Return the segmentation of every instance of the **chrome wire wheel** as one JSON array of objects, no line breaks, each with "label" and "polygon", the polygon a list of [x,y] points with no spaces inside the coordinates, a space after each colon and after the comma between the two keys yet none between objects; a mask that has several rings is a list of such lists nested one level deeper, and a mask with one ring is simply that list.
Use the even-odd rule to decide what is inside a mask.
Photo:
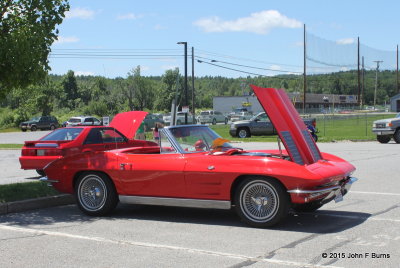
[{"label": "chrome wire wheel", "polygon": [[287,215],[291,206],[290,199],[286,189],[279,180],[272,178],[260,176],[249,176],[240,182],[235,191],[234,201],[235,207],[237,213],[245,223],[255,227],[270,227],[282,221]]},{"label": "chrome wire wheel", "polygon": [[79,182],[77,196],[80,204],[86,211],[93,212],[98,211],[102,209],[106,202],[108,193],[107,192],[107,188],[102,178],[94,174],[91,174],[86,176]]},{"label": "chrome wire wheel", "polygon": [[256,222],[264,222],[268,221],[273,218],[276,214],[278,209],[279,204],[279,200],[278,195],[275,189],[265,181],[256,180],[246,185],[241,192],[240,197],[240,204],[246,217]]}]

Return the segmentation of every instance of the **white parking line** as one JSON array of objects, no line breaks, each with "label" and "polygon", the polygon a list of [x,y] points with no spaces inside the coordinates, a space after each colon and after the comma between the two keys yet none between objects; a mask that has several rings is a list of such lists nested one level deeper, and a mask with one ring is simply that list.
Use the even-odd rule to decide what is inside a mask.
[{"label": "white parking line", "polygon": [[375,192],[371,192],[355,191],[351,191],[348,193],[363,194],[379,195],[397,196],[400,196],[400,193],[389,193]]},{"label": "white parking line", "polygon": [[297,267],[323,267],[336,268],[339,266],[330,266],[313,264],[282,260],[272,259],[268,259],[260,258],[237,254],[213,251],[191,248],[158,244],[149,243],[133,241],[121,240],[116,240],[108,239],[100,237],[92,237],[88,236],[76,235],[66,233],[26,228],[2,225],[0,225],[0,229],[4,230],[28,233],[36,235],[45,235],[85,240],[98,242],[115,244],[124,245],[128,245],[151,248],[171,250],[180,251],[184,251],[188,253],[197,254],[209,255],[213,256],[230,258],[250,261],[271,263]]}]

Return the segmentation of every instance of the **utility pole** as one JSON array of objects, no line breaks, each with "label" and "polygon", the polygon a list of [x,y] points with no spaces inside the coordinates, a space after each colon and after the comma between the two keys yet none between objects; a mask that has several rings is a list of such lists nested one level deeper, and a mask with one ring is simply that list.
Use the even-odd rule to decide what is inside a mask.
[{"label": "utility pole", "polygon": [[193,124],[195,124],[195,95],[194,78],[194,47],[192,47],[192,108]]},{"label": "utility pole", "polygon": [[365,79],[365,75],[364,60],[364,56],[362,56],[362,69],[361,73],[362,77],[362,82],[360,102],[360,108],[363,109],[364,101],[363,102],[364,96]]},{"label": "utility pole", "polygon": [[[176,44],[183,44],[184,46],[184,65],[185,77],[184,84],[185,100],[184,104],[187,108],[188,104],[188,87],[187,70],[187,42],[179,42]],[[188,122],[187,117],[188,117],[188,113],[185,113],[185,126]]]},{"label": "utility pole", "polygon": [[304,79],[303,92],[303,114],[305,114],[306,102],[306,93],[307,87],[306,70],[306,26],[304,23],[304,32],[303,36],[304,42],[303,46],[304,46]]},{"label": "utility pole", "polygon": [[375,88],[374,95],[374,103],[373,105],[375,111],[376,101],[377,93],[378,77],[379,64],[384,61],[379,61],[380,60],[376,61],[373,62],[376,62],[377,66],[376,71]]},{"label": "utility pole", "polygon": [[360,41],[358,36],[358,61],[357,59],[358,63],[358,106],[362,105],[361,104],[361,89],[360,72]]},{"label": "utility pole", "polygon": [[400,93],[399,78],[399,47],[397,44],[397,64],[396,79],[397,77],[396,81],[398,93]]}]

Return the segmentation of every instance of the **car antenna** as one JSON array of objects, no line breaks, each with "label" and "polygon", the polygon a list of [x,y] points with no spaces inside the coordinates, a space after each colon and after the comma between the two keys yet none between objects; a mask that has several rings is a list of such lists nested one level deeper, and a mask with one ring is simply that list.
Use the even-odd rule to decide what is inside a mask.
[{"label": "car antenna", "polygon": [[280,158],[283,158],[281,144],[281,140],[279,136],[277,138],[278,143],[279,153]]}]

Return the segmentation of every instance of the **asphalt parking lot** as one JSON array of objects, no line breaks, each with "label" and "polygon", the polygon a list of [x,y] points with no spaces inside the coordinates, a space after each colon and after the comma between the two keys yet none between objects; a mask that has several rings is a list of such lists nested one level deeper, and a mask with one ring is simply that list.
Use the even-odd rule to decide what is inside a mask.
[{"label": "asphalt parking lot", "polygon": [[[399,177],[400,145],[394,143],[382,144],[375,142],[319,143],[320,150],[341,156],[355,165],[358,170],[353,174],[360,179],[341,203],[329,203],[314,213],[291,214],[285,222],[271,229],[256,229],[243,224],[232,211],[161,207],[120,205],[112,216],[101,218],[84,216],[74,205],[36,210],[0,216],[0,267],[216,267],[397,267],[400,260],[400,183]],[[1,177],[5,179],[11,177],[24,180],[24,171],[20,171],[17,161],[20,151],[0,150],[0,168],[4,169],[3,162],[9,167]],[[277,148],[273,143],[244,143],[239,145],[245,149],[266,148]],[[26,178],[31,177],[33,173],[26,173]],[[4,162],[5,154],[9,162]]]}]

